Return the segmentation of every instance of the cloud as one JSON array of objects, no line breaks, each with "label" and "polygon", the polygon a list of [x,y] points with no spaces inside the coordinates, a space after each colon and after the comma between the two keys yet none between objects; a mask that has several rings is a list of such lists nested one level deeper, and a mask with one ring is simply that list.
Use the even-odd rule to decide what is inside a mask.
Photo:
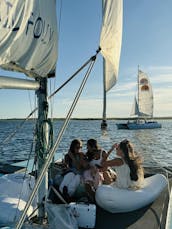
[{"label": "cloud", "polygon": [[159,83],[157,84],[162,83],[172,83],[172,73],[170,74],[157,74],[150,77],[151,82],[155,84],[155,83]]},{"label": "cloud", "polygon": [[166,72],[164,71],[168,72],[172,72],[172,66],[150,66],[146,68],[148,71],[155,71],[162,72],[160,71]]}]

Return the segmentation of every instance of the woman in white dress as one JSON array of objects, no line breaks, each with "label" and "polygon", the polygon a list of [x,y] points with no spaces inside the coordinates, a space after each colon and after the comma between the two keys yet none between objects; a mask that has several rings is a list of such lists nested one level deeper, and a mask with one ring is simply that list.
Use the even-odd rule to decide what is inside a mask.
[{"label": "woman in white dress", "polygon": [[112,146],[112,149],[116,149],[116,153],[118,157],[115,158],[111,160],[104,161],[102,164],[103,167],[112,167],[116,172],[116,180],[114,184],[115,185],[120,188],[126,188],[137,189],[141,188],[144,180],[144,174],[142,166],[142,162],[141,157],[137,155],[134,151],[134,149],[130,141],[126,140],[124,140],[118,144],[117,143]]}]

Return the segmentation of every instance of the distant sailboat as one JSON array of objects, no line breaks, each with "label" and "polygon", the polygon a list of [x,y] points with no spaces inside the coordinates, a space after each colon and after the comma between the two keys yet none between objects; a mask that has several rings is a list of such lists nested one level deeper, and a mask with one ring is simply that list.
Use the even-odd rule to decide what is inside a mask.
[{"label": "distant sailboat", "polygon": [[131,116],[135,116],[137,118],[132,122],[122,123],[118,123],[116,124],[119,130],[120,129],[146,129],[161,128],[161,124],[155,121],[148,121],[146,120],[147,118],[152,119],[153,117],[153,93],[151,84],[148,77],[145,73],[140,70],[138,70],[138,99],[135,97],[133,106],[131,114]]}]

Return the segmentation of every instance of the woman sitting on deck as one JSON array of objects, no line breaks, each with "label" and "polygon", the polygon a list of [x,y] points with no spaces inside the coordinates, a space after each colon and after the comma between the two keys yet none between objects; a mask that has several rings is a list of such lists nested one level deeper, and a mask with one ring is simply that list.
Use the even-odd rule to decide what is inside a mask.
[{"label": "woman sitting on deck", "polygon": [[103,162],[105,162],[107,159],[109,155],[113,150],[113,148],[111,149],[107,152],[99,147],[97,141],[98,140],[93,139],[89,139],[87,142],[87,151],[86,155],[88,159],[89,163],[90,166],[94,166],[96,165],[99,169],[99,171],[103,173],[103,183],[105,184],[109,184],[113,182],[115,180],[116,176],[115,172],[112,170],[106,167],[102,166]]},{"label": "woman sitting on deck", "polygon": [[112,176],[106,167],[105,170],[102,166],[102,162],[106,160],[109,154],[104,150],[99,147],[97,141],[94,139],[89,139],[87,142],[87,150],[88,150],[86,154],[89,164],[89,169],[83,172],[83,180],[86,192],[90,200],[94,202],[95,192],[99,185],[104,184],[109,184],[113,182],[113,178],[116,178],[114,171]]},{"label": "woman sitting on deck", "polygon": [[84,154],[80,150],[82,147],[82,141],[78,139],[74,139],[71,143],[69,151],[65,156],[65,162],[68,168],[68,173],[64,176],[63,180],[60,185],[59,190],[63,193],[66,198],[73,196],[73,195],[75,192],[80,183],[81,179],[81,175],[82,175],[84,170],[88,168],[88,163]]},{"label": "woman sitting on deck", "polygon": [[116,172],[117,177],[115,183],[114,183],[117,187],[122,188],[126,188],[137,189],[141,188],[144,180],[144,174],[142,166],[142,161],[140,157],[135,153],[132,145],[129,140],[124,140],[118,144],[117,143],[112,146],[112,149],[116,149],[117,155],[118,157],[114,159],[105,161],[102,163],[103,167],[112,167]]}]

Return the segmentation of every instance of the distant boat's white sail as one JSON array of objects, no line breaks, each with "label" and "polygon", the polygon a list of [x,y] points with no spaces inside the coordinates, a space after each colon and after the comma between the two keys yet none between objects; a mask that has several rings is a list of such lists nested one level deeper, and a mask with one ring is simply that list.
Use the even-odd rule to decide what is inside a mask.
[{"label": "distant boat's white sail", "polygon": [[139,89],[138,96],[138,100],[140,116],[144,116],[146,115],[152,117],[153,115],[153,96],[152,87],[149,80],[148,76],[143,72],[139,70],[138,75],[138,91]]},{"label": "distant boat's white sail", "polygon": [[139,109],[138,104],[135,96],[134,100],[133,107],[132,106],[131,116],[137,116],[138,115],[139,117]]},{"label": "distant boat's white sail", "polygon": [[137,117],[142,116],[147,116],[147,114],[142,112],[140,112],[138,103],[136,98],[135,96],[134,101],[131,112],[131,116],[139,116]]},{"label": "distant boat's white sail", "polygon": [[112,88],[115,84],[117,79],[118,73],[120,56],[121,50],[122,32],[123,2],[122,0],[104,0],[103,3],[103,21],[100,40],[101,53],[105,59],[105,65],[106,87],[106,91],[107,91]]},{"label": "distant boat's white sail", "polygon": [[55,69],[57,58],[57,29],[56,8],[56,4],[55,0],[11,0],[5,1],[0,1],[0,67],[9,70],[20,71],[34,77],[47,77],[47,75],[54,75]]}]

